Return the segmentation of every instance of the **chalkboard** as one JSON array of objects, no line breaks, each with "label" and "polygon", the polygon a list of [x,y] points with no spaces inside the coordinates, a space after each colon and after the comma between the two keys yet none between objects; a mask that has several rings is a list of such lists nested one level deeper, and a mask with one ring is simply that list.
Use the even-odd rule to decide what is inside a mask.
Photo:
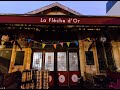
[{"label": "chalkboard", "polygon": [[5,74],[7,74],[9,70],[10,60],[11,60],[12,50],[0,50],[0,71],[4,73]]},{"label": "chalkboard", "polygon": [[93,52],[91,51],[87,51],[85,52],[86,54],[86,61],[87,65],[94,65],[94,63]]},{"label": "chalkboard", "polygon": [[16,53],[15,64],[13,65],[23,65],[24,57],[24,52],[26,51],[17,51]]}]

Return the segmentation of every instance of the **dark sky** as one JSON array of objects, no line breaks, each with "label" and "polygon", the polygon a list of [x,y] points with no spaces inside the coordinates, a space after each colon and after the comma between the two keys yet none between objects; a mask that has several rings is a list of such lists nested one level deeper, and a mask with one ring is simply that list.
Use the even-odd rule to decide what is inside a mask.
[{"label": "dark sky", "polygon": [[0,1],[0,13],[8,13],[19,14],[23,14],[30,11],[37,9],[50,4],[56,2],[57,2],[76,11],[85,15],[99,15],[97,16],[102,15],[106,15],[106,2],[108,1]]}]

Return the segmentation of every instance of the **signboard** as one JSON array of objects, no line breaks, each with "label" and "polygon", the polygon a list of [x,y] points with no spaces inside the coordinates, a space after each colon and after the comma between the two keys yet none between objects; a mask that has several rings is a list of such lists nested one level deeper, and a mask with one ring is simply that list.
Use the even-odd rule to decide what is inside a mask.
[{"label": "signboard", "polygon": [[98,16],[94,16],[88,17],[89,16],[84,17],[86,16],[82,17],[83,16],[79,17],[81,16],[72,17],[68,17],[64,16],[65,17],[61,16],[26,16],[28,15],[19,16],[15,15],[17,16],[13,15],[15,16],[11,15],[1,15],[0,18],[0,23],[22,23],[22,24],[26,23],[29,24],[27,23],[34,24],[93,24],[97,25],[98,24],[103,25],[108,24],[115,25],[119,25],[120,23],[120,17],[106,17],[108,16],[104,17],[100,16],[96,17]]}]

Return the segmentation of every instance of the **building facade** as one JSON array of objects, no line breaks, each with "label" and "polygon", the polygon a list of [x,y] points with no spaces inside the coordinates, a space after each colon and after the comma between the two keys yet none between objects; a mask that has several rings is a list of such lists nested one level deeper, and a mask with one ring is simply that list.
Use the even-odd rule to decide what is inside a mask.
[{"label": "building facade", "polygon": [[[86,80],[86,75],[90,74],[91,75],[102,75],[100,74],[106,75],[107,68],[110,68],[110,70],[117,71],[119,72],[120,64],[120,44],[119,42],[120,38],[119,34],[120,34],[119,28],[120,22],[120,17],[107,17],[85,16],[73,10],[58,3],[54,3],[39,9],[26,13],[22,15],[0,15],[1,37],[1,45],[0,62],[1,66],[0,70],[5,73],[10,73],[14,72],[18,70],[22,71],[31,69],[46,70],[46,69],[50,71],[50,85],[57,85],[61,86],[76,85],[78,77],[83,76]],[[7,46],[5,47],[2,46]]]},{"label": "building facade", "polygon": [[119,12],[120,6],[120,1],[108,1],[106,4],[106,14],[108,15],[115,16],[119,16],[120,14],[120,10]]}]

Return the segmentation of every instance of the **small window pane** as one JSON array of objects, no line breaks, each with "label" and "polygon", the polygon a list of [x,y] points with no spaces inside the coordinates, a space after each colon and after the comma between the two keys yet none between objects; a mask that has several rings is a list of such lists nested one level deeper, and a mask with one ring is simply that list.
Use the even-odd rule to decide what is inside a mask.
[{"label": "small window pane", "polygon": [[75,52],[70,52],[69,55],[69,70],[72,71],[78,71],[78,60],[77,53]]},{"label": "small window pane", "polygon": [[33,55],[33,63],[32,67],[35,69],[41,70],[42,66],[42,52],[34,52]]},{"label": "small window pane", "polygon": [[60,71],[67,71],[67,68],[66,65],[67,67],[66,62],[66,52],[58,52],[57,55],[57,70]]},{"label": "small window pane", "polygon": [[18,51],[16,52],[15,65],[23,65],[24,57],[24,55],[25,51]]},{"label": "small window pane", "polygon": [[87,65],[94,65],[94,61],[93,52],[91,51],[85,51],[86,55],[86,61]]},{"label": "small window pane", "polygon": [[50,71],[54,71],[54,52],[46,52],[45,55],[45,69],[48,69]]}]

